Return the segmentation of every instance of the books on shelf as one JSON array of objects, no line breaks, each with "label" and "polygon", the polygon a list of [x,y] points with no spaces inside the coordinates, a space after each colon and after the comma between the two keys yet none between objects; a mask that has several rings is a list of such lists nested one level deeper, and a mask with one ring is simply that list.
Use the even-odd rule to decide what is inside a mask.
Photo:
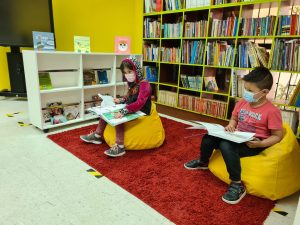
[{"label": "books on shelf", "polygon": [[79,104],[77,105],[67,105],[63,107],[63,112],[64,110],[63,114],[68,121],[71,120],[73,120],[79,118],[80,112],[80,106]]},{"label": "books on shelf", "polygon": [[143,59],[146,61],[158,61],[159,51],[159,46],[157,44],[153,43],[144,43],[143,50]]},{"label": "books on shelf", "polygon": [[182,55],[182,62],[188,64],[203,64],[203,61],[205,49],[205,41],[200,40],[198,41],[183,41],[183,47],[182,45],[183,50]]},{"label": "books on shelf", "polygon": [[243,97],[244,91],[244,81],[242,80],[243,76],[242,74],[237,74],[237,72],[236,70],[232,70],[231,76],[232,76],[231,94],[231,96],[236,97]]},{"label": "books on shelf", "polygon": [[214,42],[208,42],[207,51],[207,65],[222,66],[231,66],[232,64],[234,52],[234,48],[233,45],[227,44],[227,42],[225,41],[216,41]]},{"label": "books on shelf", "polygon": [[96,79],[98,84],[108,84],[109,82],[107,74],[107,70],[109,69],[98,69],[100,70],[95,70],[96,74]]},{"label": "books on shelf", "polygon": [[281,113],[283,122],[289,125],[295,134],[297,131],[297,125],[299,121],[299,113],[298,111],[282,110],[281,109]]},{"label": "books on shelf", "polygon": [[201,21],[191,22],[185,22],[184,27],[184,37],[205,37],[207,33],[207,29],[208,21],[206,20],[199,20]]},{"label": "books on shelf", "polygon": [[200,102],[199,112],[203,114],[209,115],[220,118],[224,119],[226,115],[227,106],[227,102],[217,100],[202,98],[201,97]]},{"label": "books on shelf", "polygon": [[235,36],[237,35],[238,25],[238,17],[237,17],[233,15],[224,20],[217,19],[213,19],[212,22],[211,35],[212,37],[216,37],[221,36],[219,37],[230,36]]},{"label": "books on shelf", "polygon": [[187,109],[188,110],[198,112],[200,111],[200,97],[193,96],[185,94],[179,94],[178,105],[179,108]]},{"label": "books on shelf", "polygon": [[166,0],[164,1],[165,5],[165,8],[167,11],[172,10],[177,10],[182,9],[184,4],[184,0]]},{"label": "books on shelf", "polygon": [[91,52],[90,45],[90,37],[88,36],[74,36],[74,50],[75,52],[84,53],[89,53]]},{"label": "books on shelf", "polygon": [[186,6],[187,10],[189,8],[194,8],[201,7],[210,6],[210,0],[186,0]]},{"label": "books on shelf", "polygon": [[269,55],[269,54],[266,49],[267,48],[262,47],[255,43],[251,42],[244,42],[246,43],[241,43],[238,47],[238,64],[237,66],[241,68],[251,68],[255,67],[260,66],[268,67]]},{"label": "books on shelf", "polygon": [[255,133],[249,132],[242,132],[238,131],[230,132],[225,131],[225,128],[221,125],[212,123],[208,123],[197,121],[192,121],[196,124],[192,127],[190,128],[195,129],[203,129],[207,130],[208,134],[212,136],[213,136],[227,140],[237,143],[243,143],[252,140],[254,137]]},{"label": "books on shelf", "polygon": [[33,42],[34,50],[43,51],[54,51],[55,49],[55,47],[54,34],[50,32],[42,32],[34,31],[32,32],[33,36]]},{"label": "books on shelf", "polygon": [[162,26],[162,33],[164,38],[177,38],[181,37],[182,30],[181,26],[182,28],[182,23],[180,22],[178,23],[164,23]]},{"label": "books on shelf", "polygon": [[154,66],[143,66],[143,71],[146,79],[150,82],[157,82],[158,80],[158,68]]},{"label": "books on shelf", "polygon": [[174,107],[176,107],[176,103],[177,93],[175,92],[163,90],[159,90],[158,95],[158,102],[164,104]]},{"label": "books on shelf", "polygon": [[241,24],[240,35],[243,36],[266,36],[273,35],[273,33],[275,26],[276,16],[266,16],[268,17],[256,18],[242,18],[241,20]]},{"label": "books on shelf", "polygon": [[146,13],[157,12],[161,11],[162,7],[162,1],[164,0],[144,0],[144,12]]},{"label": "books on shelf", "polygon": [[51,80],[50,73],[48,72],[40,72],[39,75],[39,82],[40,90],[46,90],[51,89],[53,88]]},{"label": "books on shelf", "polygon": [[181,74],[180,77],[182,85],[182,87],[196,90],[201,90],[202,84],[202,76],[200,75],[192,76],[194,75],[189,75]]},{"label": "books on shelf", "polygon": [[161,47],[161,60],[162,62],[179,63],[180,59],[180,48],[178,47]]},{"label": "books on shelf", "polygon": [[160,37],[160,33],[161,25],[160,20],[148,17],[144,19],[144,38],[158,38]]},{"label": "books on shelf", "polygon": [[83,73],[83,79],[84,85],[96,85],[97,83],[96,79],[95,72],[94,70],[84,70]]},{"label": "books on shelf", "polygon": [[298,80],[297,85],[293,88],[292,93],[289,97],[289,100],[288,105],[295,106],[297,102],[297,104],[299,104],[299,100],[300,86],[300,80]]},{"label": "books on shelf", "polygon": [[219,90],[218,86],[216,82],[216,80],[214,76],[204,76],[204,78],[205,90],[211,92],[217,92]]},{"label": "books on shelf", "polygon": [[290,15],[280,15],[278,18],[277,35],[300,35],[300,15],[294,14]]},{"label": "books on shelf", "polygon": [[276,39],[275,41],[275,45],[273,50],[272,61],[272,69],[275,70],[298,71],[300,71],[300,52],[299,47],[300,49],[300,43],[299,39]]}]

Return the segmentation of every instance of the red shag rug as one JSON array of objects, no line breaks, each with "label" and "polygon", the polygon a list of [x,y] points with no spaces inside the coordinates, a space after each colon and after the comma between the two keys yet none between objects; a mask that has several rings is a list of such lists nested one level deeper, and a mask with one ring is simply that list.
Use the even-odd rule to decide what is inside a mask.
[{"label": "red shag rug", "polygon": [[227,189],[227,185],[214,176],[210,171],[195,170],[195,171],[186,170],[182,165],[186,162],[199,156],[200,137],[201,130],[189,130],[185,129],[188,125],[168,119],[162,118],[163,123],[166,135],[165,143],[160,148],[144,151],[127,151],[124,156],[117,158],[110,158],[102,153],[109,147],[106,144],[98,145],[83,143],[79,138],[80,135],[86,134],[95,129],[96,125],[89,126],[47,136],[53,141],[68,151],[100,172],[105,176],[131,193],[169,219],[173,222],[179,225],[246,225],[263,224],[274,205],[273,201],[248,195],[237,205],[229,205],[222,201],[221,197]]}]

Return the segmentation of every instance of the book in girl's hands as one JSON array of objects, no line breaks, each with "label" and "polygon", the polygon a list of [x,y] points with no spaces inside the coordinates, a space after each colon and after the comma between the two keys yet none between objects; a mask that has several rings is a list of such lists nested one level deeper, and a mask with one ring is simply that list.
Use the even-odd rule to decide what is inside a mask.
[{"label": "book in girl's hands", "polygon": [[132,120],[136,119],[141,116],[143,116],[146,114],[140,111],[133,113],[128,114],[119,119],[115,118],[115,114],[125,107],[127,105],[125,104],[117,104],[114,106],[109,105],[94,107],[87,109],[88,111],[98,115],[104,120],[112,126],[115,126]]},{"label": "book in girl's hands", "polygon": [[189,129],[205,129],[207,130],[209,135],[213,136],[227,140],[238,143],[241,143],[249,141],[253,139],[254,139],[254,137],[255,133],[247,132],[242,132],[238,131],[232,132],[225,131],[225,128],[221,125],[212,123],[208,123],[197,121],[193,121],[192,122],[198,124],[188,128]]}]

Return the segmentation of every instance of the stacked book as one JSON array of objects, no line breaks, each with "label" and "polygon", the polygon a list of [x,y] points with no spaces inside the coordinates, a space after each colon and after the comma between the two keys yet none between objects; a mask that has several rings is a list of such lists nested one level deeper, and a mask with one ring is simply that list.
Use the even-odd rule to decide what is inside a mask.
[{"label": "stacked book", "polygon": [[268,67],[269,55],[269,54],[266,49],[267,48],[262,47],[255,43],[251,42],[244,42],[246,43],[241,43],[238,47],[238,58],[237,65],[235,66],[242,68],[247,68],[261,66]]},{"label": "stacked book", "polygon": [[201,86],[202,82],[202,77],[200,75],[192,76],[187,75],[183,74],[181,74],[180,77],[182,85],[182,87],[196,90],[201,90],[202,84]]},{"label": "stacked book", "polygon": [[221,66],[231,66],[232,64],[234,51],[234,47],[232,45],[228,45],[226,41],[222,41],[218,42],[217,41],[215,42],[210,42],[208,43],[207,52],[207,63],[208,65]]},{"label": "stacked book", "polygon": [[163,37],[166,38],[177,38],[181,37],[182,28],[182,24],[181,22],[179,23],[167,23],[163,24],[162,29]]},{"label": "stacked book", "polygon": [[147,38],[159,38],[160,36],[160,21],[157,20],[152,18],[147,17],[144,21],[144,37]]},{"label": "stacked book", "polygon": [[161,51],[162,53],[161,57],[161,61],[164,62],[179,63],[180,53],[180,48],[176,47],[170,47],[172,48],[166,47],[161,47]]},{"label": "stacked book", "polygon": [[204,37],[206,36],[207,28],[208,21],[206,20],[199,20],[201,21],[191,22],[185,22],[184,35],[184,37]]},{"label": "stacked book", "polygon": [[273,51],[272,64],[272,69],[275,70],[298,71],[300,71],[300,49],[299,51],[300,41],[297,39],[288,40],[284,39],[276,39],[275,42],[275,46]]},{"label": "stacked book", "polygon": [[144,43],[143,57],[145,61],[158,61],[159,49],[158,45],[153,43],[149,44],[148,43]]},{"label": "stacked book", "polygon": [[158,72],[157,74],[158,69],[157,67],[151,66],[144,66],[143,69],[144,74],[147,80],[151,82],[157,82],[158,80]]},{"label": "stacked book", "polygon": [[278,21],[277,35],[299,35],[300,33],[300,15],[294,14],[292,15],[285,15],[279,16]]},{"label": "stacked book", "polygon": [[175,92],[163,90],[160,90],[158,94],[158,102],[160,103],[174,107],[176,107],[176,103],[177,93]]},{"label": "stacked book", "polygon": [[222,101],[214,100],[209,99],[201,98],[200,102],[200,106],[199,111],[197,109],[196,111],[200,112],[200,113],[209,115],[220,118],[225,118],[226,114],[227,103]]},{"label": "stacked book", "polygon": [[243,36],[266,36],[274,34],[272,33],[275,27],[275,23],[276,17],[274,16],[266,16],[268,17],[256,18],[242,18],[241,21],[241,31],[240,35]]},{"label": "stacked book", "polygon": [[183,47],[182,62],[186,64],[203,64],[203,61],[205,49],[205,41],[184,41],[183,43]]},{"label": "stacked book", "polygon": [[236,36],[238,28],[238,18],[234,16],[230,16],[232,17],[229,17],[225,20],[213,19],[212,24],[211,35],[212,37],[225,36]]},{"label": "stacked book", "polygon": [[185,94],[179,94],[179,98],[178,107],[192,111],[199,111],[200,109],[200,97],[197,97]]},{"label": "stacked book", "polygon": [[186,0],[186,6],[187,10],[189,8],[194,8],[201,7],[210,6],[210,0]]}]

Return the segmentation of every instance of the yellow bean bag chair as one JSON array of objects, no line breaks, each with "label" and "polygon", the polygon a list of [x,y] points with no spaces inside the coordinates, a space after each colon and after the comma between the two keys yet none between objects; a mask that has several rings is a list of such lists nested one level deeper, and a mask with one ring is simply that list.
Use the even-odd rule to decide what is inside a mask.
[{"label": "yellow bean bag chair", "polygon": [[[247,193],[257,196],[273,200],[280,199],[290,195],[294,193],[300,189],[300,149],[294,134],[288,125],[284,124],[284,137],[280,142],[265,150],[258,155],[254,156],[241,158],[241,167],[242,169],[241,178],[246,187]],[[223,181],[229,184],[229,176],[221,152],[215,149],[209,163],[209,170],[216,176]]]},{"label": "yellow bean bag chair", "polygon": [[[139,118],[124,124],[124,145],[127,150],[143,150],[156,148],[162,145],[164,141],[165,137],[165,133],[159,116],[156,110],[156,104],[152,103],[150,115],[146,116],[139,117]],[[106,142],[110,147],[116,143],[116,130],[113,126],[107,125],[104,132],[104,138]]]}]

